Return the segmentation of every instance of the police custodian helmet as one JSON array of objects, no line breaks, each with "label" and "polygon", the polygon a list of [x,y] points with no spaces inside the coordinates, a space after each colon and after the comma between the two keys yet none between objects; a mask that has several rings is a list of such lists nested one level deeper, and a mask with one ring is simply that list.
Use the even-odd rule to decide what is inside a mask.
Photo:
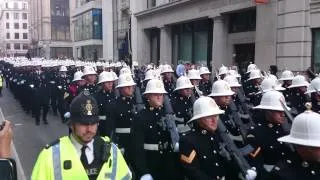
[{"label": "police custodian helmet", "polygon": [[89,92],[85,91],[82,91],[78,96],[74,98],[70,105],[70,115],[71,113],[70,122],[73,123],[78,123],[86,125],[94,124],[98,122],[99,118],[98,114],[99,112],[98,105],[95,99],[91,96]]}]

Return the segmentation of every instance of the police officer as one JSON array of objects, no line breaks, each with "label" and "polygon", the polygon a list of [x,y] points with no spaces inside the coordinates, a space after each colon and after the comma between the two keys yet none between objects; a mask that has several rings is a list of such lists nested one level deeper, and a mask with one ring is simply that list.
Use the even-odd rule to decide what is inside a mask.
[{"label": "police officer", "polygon": [[132,125],[132,143],[134,158],[134,166],[137,177],[146,180],[175,179],[179,179],[178,177],[177,164],[178,160],[176,155],[173,151],[172,142],[168,129],[162,126],[161,119],[165,114],[163,106],[165,90],[162,81],[157,79],[153,79],[148,82],[145,93],[144,94],[148,100],[145,109],[139,112]]},{"label": "police officer", "polygon": [[181,76],[177,79],[176,84],[176,88],[175,88],[173,97],[171,101],[172,106],[175,114],[179,121],[176,122],[179,133],[184,133],[190,130],[190,127],[186,124],[188,120],[192,117],[192,106],[195,100],[195,98],[193,94],[193,89],[194,87],[188,77],[184,76]]},{"label": "police officer", "polygon": [[247,136],[247,143],[252,145],[256,149],[254,153],[250,154],[253,158],[258,155],[261,154],[263,158],[264,168],[269,172],[279,159],[287,158],[291,156],[292,151],[289,146],[287,146],[283,143],[279,143],[276,139],[280,137],[289,134],[290,128],[290,124],[286,118],[284,113],[285,109],[283,107],[281,103],[288,109],[289,109],[286,105],[284,96],[278,91],[273,90],[267,92],[263,94],[260,105],[253,108],[259,110],[255,116],[258,120],[257,126],[251,128]]},{"label": "police officer", "polygon": [[69,125],[73,132],[68,136],[65,136],[52,143],[42,150],[33,169],[31,179],[34,180],[44,179],[48,180],[59,179],[82,179],[86,180],[103,179],[131,179],[131,173],[120,151],[115,144],[112,143],[108,137],[104,137],[96,136],[97,129],[99,120],[98,115],[99,110],[98,105],[94,98],[85,91],[74,99],[71,104],[71,117]]},{"label": "police officer", "polygon": [[289,143],[295,145],[296,152],[292,158],[288,159],[283,159],[276,164],[271,173],[270,179],[275,180],[298,180],[302,179],[315,180],[320,179],[320,153],[320,140],[319,131],[320,125],[319,118],[320,120],[320,115],[311,111],[309,109],[296,117],[293,122],[292,129],[289,135],[279,138],[278,141],[285,143]]},{"label": "police officer", "polygon": [[114,90],[115,84],[114,84],[117,77],[114,77],[113,73],[104,71],[99,75],[99,80],[98,85],[102,85],[102,89],[94,95],[94,96],[98,103],[99,107],[99,117],[100,121],[98,129],[99,129],[99,134],[103,136],[107,136],[111,137],[111,134],[114,129],[114,123],[111,118],[111,112],[112,114],[114,107],[115,109],[115,100],[116,98]]},{"label": "police officer", "polygon": [[[194,113],[192,119],[188,122],[194,122],[194,131],[190,131],[187,135],[182,137],[180,140],[180,146],[179,150],[180,156],[180,161],[184,169],[184,172],[187,178],[191,180],[202,179],[238,179],[238,175],[239,171],[237,167],[234,166],[232,162],[228,162],[224,157],[220,155],[220,147],[219,145],[222,141],[220,137],[216,132],[218,127],[219,115],[224,113],[224,111],[220,109],[212,98],[208,97],[201,97],[197,99],[193,106]],[[246,179],[255,179],[256,175],[255,173],[249,175],[252,170],[248,170]]]},{"label": "police officer", "polygon": [[305,93],[307,90],[307,86],[308,88],[309,84],[306,80],[304,76],[300,75],[296,75],[293,79],[292,81],[292,85],[291,85],[287,88],[291,89],[292,94],[291,95],[290,99],[289,97],[291,108],[292,108],[292,112],[294,115],[295,116],[301,113],[305,110],[305,103],[309,101],[309,100],[306,94]]},{"label": "police officer", "polygon": [[210,75],[211,73],[207,67],[201,67],[200,69],[200,73],[201,79],[199,83],[199,90],[203,92],[203,96],[204,94],[205,96],[210,94],[211,93],[212,83],[210,79]]}]

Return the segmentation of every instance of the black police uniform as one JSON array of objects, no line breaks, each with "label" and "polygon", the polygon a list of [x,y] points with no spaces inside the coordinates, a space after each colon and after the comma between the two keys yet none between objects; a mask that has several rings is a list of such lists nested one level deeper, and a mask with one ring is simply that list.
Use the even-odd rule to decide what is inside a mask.
[{"label": "black police uniform", "polygon": [[219,136],[195,125],[195,128],[180,139],[180,147],[179,145],[180,153],[180,160],[183,167],[185,176],[190,180],[197,180],[199,179],[204,180],[221,179],[224,177],[227,179],[237,179],[239,172],[238,168],[233,165],[233,163],[229,162],[223,157],[220,155],[220,151],[219,144],[221,140]]},{"label": "black police uniform", "polygon": [[315,163],[304,161],[297,155],[296,155],[289,159],[284,159],[277,163],[271,173],[270,179],[275,180],[300,180],[304,179],[309,180],[316,180],[320,179],[320,164],[319,162]]},{"label": "black police uniform", "polygon": [[[179,173],[177,169],[178,160],[177,153],[174,153],[171,144],[171,139],[169,131],[168,131],[160,125],[160,119],[165,115],[164,108],[154,108],[147,105],[146,108],[139,112],[137,116],[134,120],[132,126],[132,142],[133,152],[134,162],[133,160],[134,169],[138,179],[142,176],[146,174],[151,174],[154,180],[158,180],[167,179],[167,180],[180,179],[178,176]],[[155,150],[147,146],[156,146]]]},{"label": "black police uniform", "polygon": [[115,98],[115,93],[111,91],[112,92],[107,92],[104,90],[102,90],[97,93],[94,96],[97,101],[99,108],[99,115],[100,123],[99,121],[98,133],[102,136],[106,136],[111,137],[111,133],[113,132],[114,128],[114,122],[112,118],[111,120],[111,115],[114,110],[115,106],[115,102],[116,96]]}]

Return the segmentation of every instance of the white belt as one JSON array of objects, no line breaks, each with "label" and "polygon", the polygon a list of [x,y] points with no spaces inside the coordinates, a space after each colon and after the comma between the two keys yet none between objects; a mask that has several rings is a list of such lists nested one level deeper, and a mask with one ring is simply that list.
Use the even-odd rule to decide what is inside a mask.
[{"label": "white belt", "polygon": [[241,135],[237,136],[233,136],[232,134],[228,134],[230,138],[234,141],[243,141],[243,139]]},{"label": "white belt", "polygon": [[264,164],[263,166],[264,168],[267,172],[271,172],[274,167],[274,165],[270,165]]},{"label": "white belt", "polygon": [[115,131],[117,133],[122,133],[120,134],[124,133],[122,134],[127,134],[131,132],[131,129],[129,128],[116,128]]},{"label": "white belt", "polygon": [[99,116],[99,120],[106,120],[106,116]]},{"label": "white belt", "polygon": [[177,128],[179,133],[184,133],[189,131],[192,129],[187,125],[181,124],[177,124]]},{"label": "white belt", "polygon": [[144,144],[144,149],[146,150],[155,151],[159,151],[159,145],[157,144]]}]

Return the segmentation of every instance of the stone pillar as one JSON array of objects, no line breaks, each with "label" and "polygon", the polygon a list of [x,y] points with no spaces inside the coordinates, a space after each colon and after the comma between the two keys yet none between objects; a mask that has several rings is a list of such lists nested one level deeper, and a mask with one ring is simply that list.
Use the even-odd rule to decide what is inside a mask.
[{"label": "stone pillar", "polygon": [[171,27],[169,26],[165,26],[160,28],[160,64],[168,63],[171,64],[172,62],[172,46],[171,31]]},{"label": "stone pillar", "polygon": [[102,7],[104,7],[102,11],[102,19],[103,43],[103,58],[106,59],[113,59],[113,43],[114,45],[113,39],[114,41],[113,34],[113,1],[111,0],[103,0],[102,3]]},{"label": "stone pillar", "polygon": [[213,18],[213,35],[212,54],[212,64],[214,69],[214,66],[216,70],[223,64],[227,66],[232,62],[227,61],[226,57],[227,41],[226,37],[227,33],[227,32],[224,25],[225,21],[223,17],[222,16],[218,16]]}]

